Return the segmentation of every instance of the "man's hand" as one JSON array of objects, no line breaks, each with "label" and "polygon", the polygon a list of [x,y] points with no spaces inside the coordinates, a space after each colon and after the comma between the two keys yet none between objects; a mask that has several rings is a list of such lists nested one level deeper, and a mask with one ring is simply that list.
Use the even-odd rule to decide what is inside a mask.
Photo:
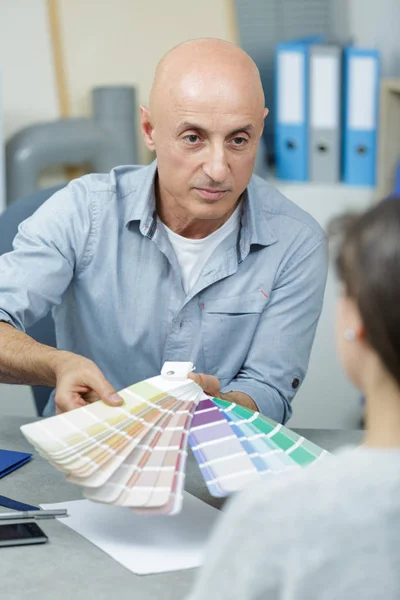
[{"label": "man's hand", "polygon": [[55,401],[57,414],[78,408],[100,399],[110,406],[122,405],[123,401],[111,384],[106,379],[101,371],[94,362],[84,357],[70,352],[56,351],[53,356],[53,366],[56,379],[56,388]]},{"label": "man's hand", "polygon": [[191,379],[200,386],[207,395],[217,398],[220,398],[220,383],[216,376],[208,375],[201,373],[196,373],[190,372],[187,377]]},{"label": "man's hand", "polygon": [[201,387],[206,394],[215,398],[218,398],[241,405],[254,411],[258,411],[258,407],[249,395],[241,392],[229,392],[221,395],[219,380],[214,376],[201,373],[192,373],[187,376]]}]

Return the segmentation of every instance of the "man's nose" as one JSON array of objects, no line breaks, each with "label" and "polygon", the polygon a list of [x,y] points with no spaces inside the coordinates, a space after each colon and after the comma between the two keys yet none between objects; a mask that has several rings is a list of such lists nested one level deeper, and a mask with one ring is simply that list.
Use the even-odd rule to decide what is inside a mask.
[{"label": "man's nose", "polygon": [[207,158],[203,165],[203,169],[206,175],[216,183],[222,183],[227,180],[228,170],[228,166],[224,148],[222,147],[210,146]]}]

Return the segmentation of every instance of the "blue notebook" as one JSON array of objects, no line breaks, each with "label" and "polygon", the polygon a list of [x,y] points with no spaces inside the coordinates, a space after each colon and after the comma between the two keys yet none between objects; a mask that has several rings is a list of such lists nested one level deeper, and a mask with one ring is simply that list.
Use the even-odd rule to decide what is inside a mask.
[{"label": "blue notebook", "polygon": [[30,460],[33,454],[27,453],[19,452],[0,449],[0,478],[5,476],[21,466]]}]

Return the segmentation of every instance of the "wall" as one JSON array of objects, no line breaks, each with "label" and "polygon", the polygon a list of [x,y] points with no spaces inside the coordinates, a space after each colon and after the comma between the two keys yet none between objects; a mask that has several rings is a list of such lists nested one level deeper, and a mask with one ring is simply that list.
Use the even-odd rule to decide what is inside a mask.
[{"label": "wall", "polygon": [[[233,32],[230,26],[229,13],[229,2],[208,0],[200,2],[188,2],[184,0],[133,2],[129,0],[117,0],[118,10],[113,2],[98,2],[98,0],[59,0],[67,77],[71,100],[71,110],[73,115],[81,115],[89,112],[90,101],[89,90],[96,86],[107,84],[132,84],[137,86],[139,103],[147,103],[155,67],[161,56],[169,49],[184,40],[196,37],[219,37],[225,39],[232,39]],[[147,154],[141,139],[141,161],[146,161]]]},{"label": "wall", "polygon": [[341,40],[353,39],[354,43],[360,46],[378,48],[381,54],[383,76],[400,76],[400,47],[398,35],[398,29],[400,21],[400,0],[331,0],[331,5],[334,34]]},{"label": "wall", "polygon": [[0,0],[0,66],[3,76],[3,102],[4,128],[6,139],[20,129],[35,122],[54,119],[58,117],[58,107],[53,70],[45,0]]}]

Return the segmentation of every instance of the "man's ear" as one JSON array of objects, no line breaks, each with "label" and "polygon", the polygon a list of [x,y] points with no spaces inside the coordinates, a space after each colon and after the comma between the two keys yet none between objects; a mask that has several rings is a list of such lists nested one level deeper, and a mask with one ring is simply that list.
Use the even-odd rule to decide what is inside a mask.
[{"label": "man's ear", "polygon": [[145,143],[147,147],[150,151],[155,151],[155,146],[153,138],[154,127],[153,126],[151,117],[149,109],[142,104],[140,107],[140,124],[141,130]]},{"label": "man's ear", "polygon": [[269,112],[269,109],[265,108],[263,115],[262,128],[261,126],[260,139],[262,135],[264,130],[264,121]]}]

